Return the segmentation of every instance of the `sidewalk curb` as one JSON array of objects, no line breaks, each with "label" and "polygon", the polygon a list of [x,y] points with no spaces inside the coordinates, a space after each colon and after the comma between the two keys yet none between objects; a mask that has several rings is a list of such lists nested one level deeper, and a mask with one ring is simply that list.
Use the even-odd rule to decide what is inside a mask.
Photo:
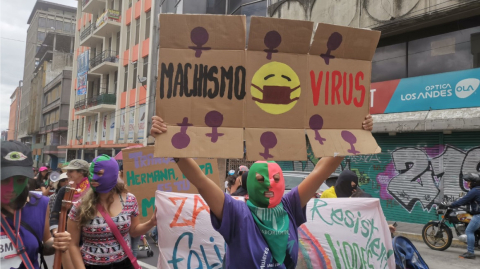
[{"label": "sidewalk curb", "polygon": [[[403,236],[407,238],[412,241],[420,242],[424,243],[423,239],[421,234],[411,233],[405,232],[401,232],[398,231],[393,235],[398,236]],[[452,242],[451,247],[461,248],[466,249],[467,245],[467,244],[462,242],[459,240],[455,238],[454,238]]]}]

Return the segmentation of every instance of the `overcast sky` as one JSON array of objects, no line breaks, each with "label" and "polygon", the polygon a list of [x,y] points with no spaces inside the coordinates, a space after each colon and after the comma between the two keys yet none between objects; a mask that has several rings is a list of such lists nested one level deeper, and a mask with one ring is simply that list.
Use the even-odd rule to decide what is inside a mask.
[{"label": "overcast sky", "polygon": [[[10,96],[18,85],[19,80],[22,80],[24,71],[23,69],[25,56],[25,43],[28,26],[27,21],[36,1],[36,0],[5,1],[1,0],[0,5],[0,57],[0,130],[4,130],[8,128],[8,124],[10,108]],[[48,0],[51,2],[76,7],[78,2],[74,0]],[[22,42],[9,40],[8,39],[20,40]]]}]

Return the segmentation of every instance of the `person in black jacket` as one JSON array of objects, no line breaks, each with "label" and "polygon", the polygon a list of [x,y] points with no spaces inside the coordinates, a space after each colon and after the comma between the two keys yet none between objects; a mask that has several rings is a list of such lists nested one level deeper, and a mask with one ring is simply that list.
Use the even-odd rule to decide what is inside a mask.
[{"label": "person in black jacket", "polygon": [[232,196],[244,196],[248,195],[247,187],[247,183],[248,171],[244,171],[241,176],[241,184],[240,186],[235,192],[230,195]]},{"label": "person in black jacket", "polygon": [[470,212],[473,216],[470,222],[467,227],[466,231],[467,239],[467,252],[459,256],[460,258],[471,259],[475,259],[474,251],[475,239],[475,231],[480,228],[480,175],[476,173],[470,173],[463,177],[464,180],[468,182],[470,190],[465,196],[451,204],[450,207],[458,207],[466,205],[470,205]]}]

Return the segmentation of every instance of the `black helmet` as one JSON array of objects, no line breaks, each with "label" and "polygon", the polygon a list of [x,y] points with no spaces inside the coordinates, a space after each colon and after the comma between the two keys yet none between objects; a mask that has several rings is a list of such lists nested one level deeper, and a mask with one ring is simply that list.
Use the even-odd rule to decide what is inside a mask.
[{"label": "black helmet", "polygon": [[476,181],[480,182],[480,175],[476,173],[469,173],[465,175],[464,174],[463,178],[465,181],[472,182],[476,182]]},{"label": "black helmet", "polygon": [[463,176],[464,181],[471,182],[473,188],[475,186],[480,186],[480,174],[476,173],[469,173]]}]

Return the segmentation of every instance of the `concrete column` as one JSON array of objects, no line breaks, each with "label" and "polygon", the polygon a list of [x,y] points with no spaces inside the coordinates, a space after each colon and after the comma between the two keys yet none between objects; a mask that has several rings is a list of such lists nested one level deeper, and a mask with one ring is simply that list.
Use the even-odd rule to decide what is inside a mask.
[{"label": "concrete column", "polygon": [[54,34],[53,47],[53,51],[56,51],[56,37],[57,37],[55,33]]}]

